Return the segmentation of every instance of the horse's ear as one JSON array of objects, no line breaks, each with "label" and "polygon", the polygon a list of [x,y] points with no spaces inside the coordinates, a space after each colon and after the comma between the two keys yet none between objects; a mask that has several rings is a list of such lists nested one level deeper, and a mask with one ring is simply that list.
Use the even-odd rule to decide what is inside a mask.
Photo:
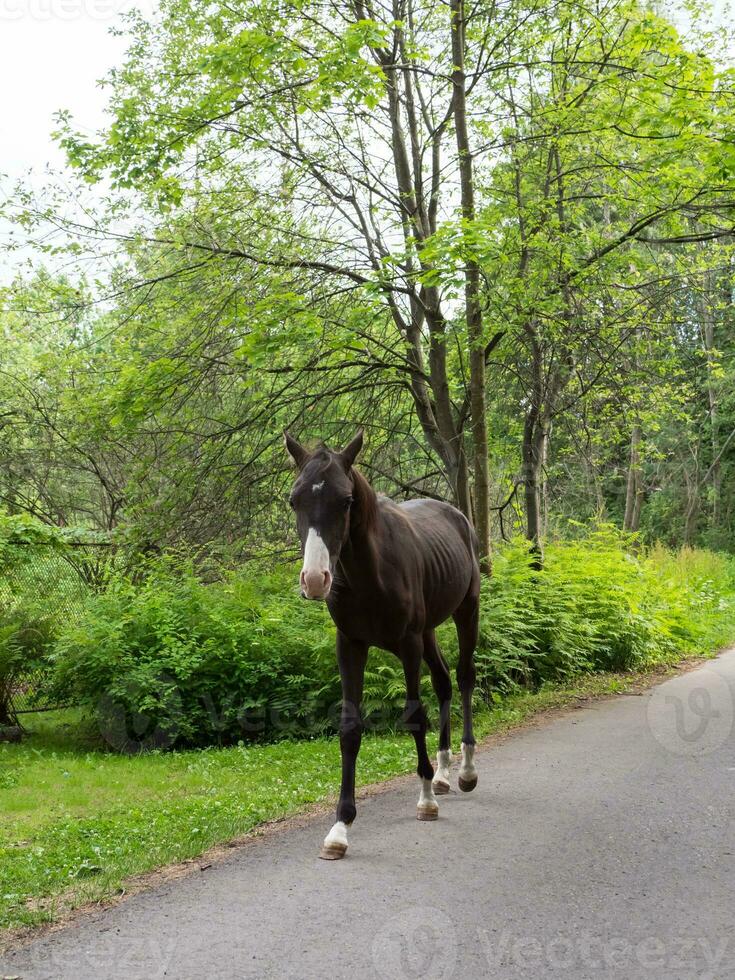
[{"label": "horse's ear", "polygon": [[303,446],[290,436],[291,435],[284,429],[284,444],[287,451],[293,462],[301,470],[309,458],[310,454]]},{"label": "horse's ear", "polygon": [[339,455],[343,463],[345,470],[349,471],[362,447],[364,434],[363,429],[360,429],[353,439],[342,451]]}]

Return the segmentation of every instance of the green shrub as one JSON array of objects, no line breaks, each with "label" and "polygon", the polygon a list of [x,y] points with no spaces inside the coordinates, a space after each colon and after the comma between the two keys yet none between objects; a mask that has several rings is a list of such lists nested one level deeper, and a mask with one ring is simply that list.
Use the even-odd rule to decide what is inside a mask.
[{"label": "green shrub", "polygon": [[633,541],[610,526],[603,526],[578,540],[555,542],[548,547],[543,571],[534,570],[526,541],[515,541],[503,548],[495,558],[493,579],[484,584],[477,658],[479,682],[487,692],[519,682],[534,685],[550,680],[560,680],[585,671],[620,671],[653,664],[684,654],[705,653],[735,638],[735,561],[706,551],[684,550],[675,554],[660,548],[638,555],[633,548]]},{"label": "green shrub", "polygon": [[302,601],[294,587],[294,572],[269,574],[244,571],[211,584],[202,583],[189,563],[164,558],[150,564],[141,583],[114,574],[105,593],[90,598],[80,620],[62,633],[56,645],[56,674],[58,691],[96,710],[104,737],[119,750],[231,741],[242,738],[272,738],[314,733],[329,728],[331,707],[340,700],[334,665],[334,635],[323,607]]},{"label": "green shrub", "polygon": [[19,682],[34,684],[34,690],[24,690],[24,704],[32,703],[35,696],[44,693],[36,689],[37,682],[48,669],[48,656],[53,644],[58,624],[68,613],[70,592],[76,589],[75,599],[80,600],[84,590],[77,576],[65,561],[67,549],[61,532],[27,515],[9,515],[0,509],[0,725],[13,722],[12,698]]},{"label": "green shrub", "polygon": [[[340,691],[334,654],[334,630],[324,606],[299,599],[294,567],[268,572],[249,567],[207,585],[189,564],[169,558],[155,561],[134,581],[113,573],[106,592],[89,598],[79,621],[64,628],[54,648],[58,690],[96,711],[105,740],[120,750],[316,735],[336,729]],[[496,556],[493,580],[484,582],[477,659],[479,696],[488,698],[515,685],[535,686],[588,671],[624,670],[711,648],[735,636],[734,563],[711,553],[688,551],[675,555],[660,549],[639,556],[613,528],[603,527],[578,540],[550,544],[543,572],[531,568],[527,542],[518,540],[502,548]],[[373,652],[366,672],[365,699],[373,724],[395,725],[406,695],[401,665],[394,657]],[[456,639],[451,622],[440,629],[440,640],[452,667],[456,662]],[[428,703],[433,706],[429,678],[423,680]]]}]

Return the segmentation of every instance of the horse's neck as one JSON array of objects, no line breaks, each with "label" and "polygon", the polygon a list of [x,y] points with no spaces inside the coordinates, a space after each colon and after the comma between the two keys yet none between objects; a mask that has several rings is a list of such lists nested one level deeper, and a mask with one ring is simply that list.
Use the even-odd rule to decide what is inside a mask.
[{"label": "horse's neck", "polygon": [[356,514],[348,539],[341,553],[339,561],[348,582],[353,589],[377,587],[379,583],[379,555],[378,542],[381,517],[375,492],[363,477],[363,483],[356,503],[361,510]]},{"label": "horse's neck", "polygon": [[342,550],[339,561],[344,577],[352,590],[356,592],[373,591],[379,584],[379,575],[378,552],[373,531],[365,533],[361,528],[358,532],[351,532],[348,540]]}]

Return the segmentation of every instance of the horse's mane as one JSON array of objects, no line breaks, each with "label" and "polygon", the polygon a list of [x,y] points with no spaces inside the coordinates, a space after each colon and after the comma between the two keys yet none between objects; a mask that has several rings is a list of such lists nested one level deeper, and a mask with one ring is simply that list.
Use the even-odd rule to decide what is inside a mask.
[{"label": "horse's mane", "polygon": [[371,531],[375,525],[377,518],[377,494],[364,476],[356,468],[351,468],[350,473],[353,484],[353,498],[355,505],[353,512],[353,522],[365,532]]}]

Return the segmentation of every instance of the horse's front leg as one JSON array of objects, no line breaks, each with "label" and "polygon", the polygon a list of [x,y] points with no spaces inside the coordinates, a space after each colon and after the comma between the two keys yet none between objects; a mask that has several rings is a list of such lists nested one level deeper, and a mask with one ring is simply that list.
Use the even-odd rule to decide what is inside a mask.
[{"label": "horse's front leg", "polygon": [[368,650],[367,644],[352,640],[338,630],[337,637],[337,658],[342,688],[342,701],[340,725],[340,743],[342,767],[341,788],[336,813],[336,820],[321,848],[320,857],[327,860],[335,860],[344,857],[347,847],[347,829],[356,817],[355,796],[355,768],[361,741],[363,726],[361,710],[364,676]]},{"label": "horse's front leg", "polygon": [[399,652],[403,665],[406,684],[406,704],[404,716],[404,722],[413,735],[416,744],[418,764],[417,771],[421,784],[420,795],[417,807],[417,819],[422,820],[437,820],[439,807],[432,786],[434,771],[426,747],[427,718],[425,709],[420,697],[420,682],[421,666],[424,649],[424,640],[420,634],[410,634],[402,643]]}]

